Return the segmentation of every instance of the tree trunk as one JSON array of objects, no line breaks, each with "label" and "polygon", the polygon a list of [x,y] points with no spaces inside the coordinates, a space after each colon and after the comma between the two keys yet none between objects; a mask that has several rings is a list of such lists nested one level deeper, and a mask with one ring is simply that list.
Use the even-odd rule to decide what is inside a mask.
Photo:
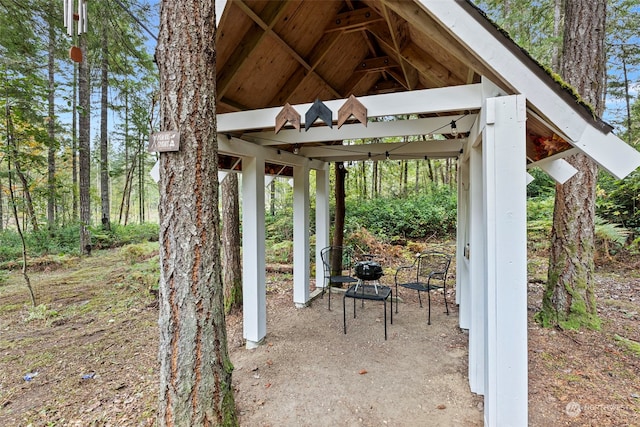
[{"label": "tree trunk", "polygon": [[372,189],[371,193],[373,198],[377,197],[379,192],[378,181],[378,163],[375,159],[372,163],[372,181],[371,179],[372,185]]},{"label": "tree trunk", "polygon": [[79,181],[80,215],[80,252],[84,255],[90,255],[91,249],[91,239],[89,228],[91,221],[90,194],[90,72],[87,57],[87,35],[86,33],[79,36],[80,46],[82,53],[82,60],[79,64],[79,115],[78,119],[79,129],[78,143],[79,147]]},{"label": "tree trunk", "polygon": [[108,89],[109,85],[108,78],[108,40],[106,26],[103,26],[101,36],[101,52],[102,56],[101,69],[101,109],[100,132],[100,184],[101,206],[101,222],[103,230],[110,230],[110,206],[109,183],[108,156],[108,139],[107,135],[108,119]]},{"label": "tree trunk", "polygon": [[144,177],[145,169],[144,160],[145,156],[144,145],[144,141],[141,134],[138,137],[138,151],[140,154],[138,157],[138,183],[139,191],[138,189],[139,211],[139,223],[142,224],[145,222],[145,194]]},{"label": "tree trunk", "polygon": [[4,229],[4,216],[3,203],[3,199],[2,194],[4,194],[3,183],[2,185],[2,180],[0,180],[0,232],[5,230]]},{"label": "tree trunk", "polygon": [[32,225],[33,232],[39,231],[38,223],[31,195],[29,183],[25,175],[22,170],[21,163],[18,159],[18,149],[15,140],[11,144],[11,148],[14,160],[14,164],[16,173],[21,182],[25,199],[25,205],[28,218]]},{"label": "tree trunk", "polygon": [[55,6],[52,1],[49,6],[49,18],[48,63],[48,121],[47,125],[48,135],[48,151],[47,155],[48,169],[47,188],[48,186],[47,203],[47,217],[48,229],[52,230],[55,225],[56,192],[55,177],[56,168],[55,157],[56,148],[55,133],[55,69],[54,65],[56,41],[56,28],[54,24],[54,14]]},{"label": "tree trunk", "polygon": [[[274,177],[269,186],[270,193],[269,202],[270,207],[269,211],[271,216],[274,217],[276,213],[276,189],[275,185],[276,181]],[[223,183],[222,187],[223,193],[223,204],[224,202],[224,198],[225,192],[224,194],[225,187],[224,183],[226,181],[226,177]],[[237,176],[236,178],[236,187],[237,185]],[[236,175],[231,173],[228,175]],[[237,194],[237,188],[236,190],[236,196]],[[223,215],[223,219],[225,218]],[[223,232],[224,235],[224,229]],[[226,285],[226,280],[225,283]],[[226,291],[225,294],[226,296]]]},{"label": "tree trunk", "polygon": [[[579,328],[583,326],[598,328],[600,324],[597,314],[593,282],[594,266],[593,262],[595,234],[594,227],[597,165],[584,154],[577,154],[566,159],[578,169],[578,173],[563,185],[556,185],[556,194],[547,287],[543,299],[543,308],[537,317],[547,326],[559,325],[564,328]],[[562,71],[563,78],[577,90],[587,102],[594,106],[596,115],[601,113],[605,63],[604,47],[606,0],[566,0]]]},{"label": "tree trunk", "polygon": [[563,0],[554,0],[554,16],[553,33],[553,37],[557,41],[553,43],[552,56],[552,68],[554,72],[559,72],[561,65],[561,57],[560,44],[559,40],[562,40],[561,32],[563,16],[562,12],[563,4]]},{"label": "tree trunk", "polygon": [[224,303],[225,309],[225,313],[229,313],[234,309],[242,307],[242,269],[240,249],[241,245],[239,207],[239,190],[238,177],[236,173],[229,173],[223,181],[221,186],[222,194],[222,238]]},{"label": "tree trunk", "polygon": [[333,246],[342,246],[344,239],[345,209],[345,184],[346,170],[342,162],[335,162],[335,212],[334,225]]},{"label": "tree trunk", "polygon": [[161,2],[160,29],[156,54],[160,80],[161,131],[180,131],[180,150],[160,155],[160,295],[159,328],[160,389],[157,421],[159,426],[237,425],[231,375],[233,367],[228,357],[221,272],[217,174],[218,148],[216,136],[215,12],[213,0],[165,0]]},{"label": "tree trunk", "polygon": [[73,64],[74,73],[73,78],[72,116],[72,133],[71,137],[72,143],[71,151],[72,157],[72,222],[78,221],[79,217],[78,215],[79,203],[78,199],[79,197],[78,169],[78,143],[77,120],[77,115],[74,113],[77,111],[78,85],[78,67],[74,61]]}]

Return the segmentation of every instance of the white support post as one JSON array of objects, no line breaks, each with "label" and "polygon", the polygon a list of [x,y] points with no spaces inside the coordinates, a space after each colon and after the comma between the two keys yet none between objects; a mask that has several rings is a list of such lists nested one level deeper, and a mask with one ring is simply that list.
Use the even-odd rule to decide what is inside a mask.
[{"label": "white support post", "polygon": [[469,329],[471,321],[471,311],[469,261],[466,255],[466,246],[469,241],[469,160],[463,161],[459,160],[458,175],[457,233],[456,260],[456,302],[459,307],[459,326],[463,329]]},{"label": "white support post", "polygon": [[309,201],[309,168],[306,166],[294,166],[293,171],[294,186],[293,203],[293,277],[294,281],[293,288],[293,298],[295,306],[299,308],[306,306],[309,299],[309,277],[310,269],[309,252],[310,248],[309,229],[310,224],[309,217],[310,204]]},{"label": "white support post", "polygon": [[526,187],[525,151],[526,137],[526,99],[521,94],[487,99],[486,108],[487,122],[483,136],[483,172],[485,212],[487,286],[485,312],[486,335],[485,340],[485,426],[526,426],[528,422],[527,318]]},{"label": "white support post", "polygon": [[316,210],[315,214],[316,224],[316,246],[315,250],[316,288],[325,287],[324,278],[324,272],[320,253],[323,248],[329,246],[329,232],[330,228],[329,207],[329,164],[325,162],[325,169],[316,169]]},{"label": "white support post", "polygon": [[245,157],[242,161],[242,223],[243,231],[242,235],[243,251],[243,335],[246,341],[246,348],[254,348],[261,344],[266,335],[266,273],[265,250],[265,204],[264,175],[265,163],[262,157]]},{"label": "white support post", "polygon": [[482,167],[482,144],[470,149],[469,158],[469,187],[469,246],[468,250],[469,262],[469,274],[471,290],[470,296],[471,302],[471,322],[469,332],[469,378],[470,388],[472,392],[483,395],[485,391],[485,320],[485,303],[486,283],[485,260],[486,247],[484,229],[484,214]]}]

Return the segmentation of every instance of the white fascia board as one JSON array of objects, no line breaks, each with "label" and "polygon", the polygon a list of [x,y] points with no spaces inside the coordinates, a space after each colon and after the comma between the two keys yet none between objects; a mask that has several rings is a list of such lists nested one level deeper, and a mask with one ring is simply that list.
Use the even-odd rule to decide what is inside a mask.
[{"label": "white fascia board", "polygon": [[466,138],[452,140],[438,140],[418,141],[407,143],[384,143],[368,144],[346,145],[334,145],[311,147],[302,147],[299,152],[307,157],[326,161],[373,160],[385,160],[388,152],[390,159],[419,159],[425,156],[432,158],[450,158],[457,157],[466,143]]},{"label": "white fascia board", "polygon": [[450,30],[451,34],[462,43],[482,61],[504,79],[520,93],[525,95],[530,103],[548,119],[560,132],[568,137],[570,143],[585,153],[613,175],[620,179],[640,166],[640,154],[611,133],[605,134],[594,127],[592,123],[579,114],[559,96],[556,89],[552,89],[549,85],[533,72],[500,41],[496,39],[475,19],[463,8],[462,2],[447,2],[435,0],[418,0],[428,13]]},{"label": "white fascia board", "polygon": [[215,0],[215,5],[216,23],[216,27],[218,27],[228,0]]},{"label": "white fascia board", "polygon": [[[492,35],[473,17],[464,9],[462,2],[456,1],[424,0],[417,0],[428,14],[438,21],[457,39],[469,49],[469,54],[473,54],[488,67],[492,69],[513,87],[517,92],[526,96],[528,101],[540,111],[565,135],[574,141],[578,140],[588,125],[584,118],[570,107],[566,103],[547,83],[543,81],[535,74],[499,40]],[[416,22],[416,17],[402,16],[412,22]],[[394,5],[390,1],[389,6]]]},{"label": "white fascia board", "polygon": [[[358,99],[367,109],[367,117],[375,117],[424,113],[434,113],[452,111],[477,110],[481,107],[482,93],[480,84],[472,84],[440,88],[419,90],[359,97]],[[281,106],[263,109],[217,114],[217,131],[221,133],[254,129],[275,128],[275,118],[282,109]],[[333,112],[337,121],[337,112],[347,99],[325,101],[324,104]],[[304,123],[305,114],[313,104],[307,103],[292,106],[301,116],[301,128]]]},{"label": "white fascia board", "polygon": [[612,133],[604,135],[599,131],[591,127],[587,127],[581,138],[572,145],[584,152],[606,170],[618,179],[622,179],[640,166],[640,153],[634,148],[629,145]]},{"label": "white fascia board", "polygon": [[259,145],[274,145],[349,140],[406,136],[431,134],[436,135],[445,133],[451,134],[450,122],[455,120],[458,131],[462,133],[468,133],[478,114],[471,114],[466,116],[446,116],[408,120],[398,120],[382,122],[369,122],[366,127],[360,123],[344,125],[339,129],[335,126],[333,129],[326,126],[311,127],[307,132],[299,132],[294,129],[282,130],[276,134],[272,131],[243,134],[243,139],[254,142]]},{"label": "white fascia board", "polygon": [[562,184],[564,183],[578,172],[578,170],[564,159],[560,158],[556,159],[545,159],[531,164],[527,168],[538,167],[552,177],[557,183]]}]

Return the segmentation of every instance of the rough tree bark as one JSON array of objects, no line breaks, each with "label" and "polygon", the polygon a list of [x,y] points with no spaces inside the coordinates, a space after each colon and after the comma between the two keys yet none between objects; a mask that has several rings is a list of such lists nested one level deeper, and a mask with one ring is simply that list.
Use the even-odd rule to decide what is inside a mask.
[{"label": "rough tree bark", "polygon": [[222,195],[222,213],[223,277],[224,297],[225,313],[228,313],[234,309],[242,307],[242,269],[240,249],[241,244],[240,231],[239,204],[239,187],[237,174],[233,173],[229,173],[223,181],[221,185]]},{"label": "rough tree bark", "polygon": [[161,3],[160,28],[156,55],[160,78],[160,126],[162,131],[180,131],[180,151],[161,153],[160,159],[160,312],[159,316],[160,336],[159,354],[160,364],[160,388],[157,421],[159,426],[237,425],[231,377],[232,367],[228,354],[223,301],[223,289],[221,276],[218,195],[215,87],[215,16],[213,0],[165,0]]},{"label": "rough tree bark", "polygon": [[90,194],[90,75],[87,54],[88,50],[87,35],[86,33],[79,36],[80,46],[82,53],[82,60],[79,64],[78,71],[79,80],[78,89],[79,102],[78,123],[79,129],[78,140],[79,162],[79,190],[80,212],[80,252],[84,255],[90,255],[91,249],[91,236],[88,228],[91,223]]},{"label": "rough tree bark", "polygon": [[[594,226],[597,165],[583,154],[577,154],[566,159],[578,169],[578,173],[563,185],[556,185],[556,192],[547,287],[543,298],[543,307],[537,318],[547,326],[558,325],[564,328],[599,327],[593,283],[595,230]],[[605,30],[606,0],[565,0],[565,25],[561,73],[566,82],[573,86],[587,103],[591,104],[598,115],[602,113],[602,96],[604,88],[605,64],[604,46]]]}]

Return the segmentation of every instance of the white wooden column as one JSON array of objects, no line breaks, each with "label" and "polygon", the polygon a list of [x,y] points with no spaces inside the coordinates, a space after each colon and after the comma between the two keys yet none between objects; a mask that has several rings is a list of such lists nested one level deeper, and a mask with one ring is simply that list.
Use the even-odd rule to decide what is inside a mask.
[{"label": "white wooden column", "polygon": [[310,206],[309,199],[309,168],[306,164],[303,166],[294,166],[293,171],[294,186],[293,191],[293,275],[294,282],[293,287],[293,298],[295,306],[300,308],[306,306],[309,299],[309,287],[310,265],[309,256],[310,250],[309,227],[310,226],[309,215]]},{"label": "white wooden column", "polygon": [[458,169],[458,189],[457,218],[456,273],[456,302],[459,306],[459,327],[469,330],[471,321],[471,311],[469,261],[465,254],[466,250],[465,248],[469,240],[469,161],[460,159]]},{"label": "white wooden column", "polygon": [[266,274],[265,251],[265,162],[263,157],[244,157],[242,161],[242,223],[243,231],[242,235],[243,277],[243,335],[246,341],[246,348],[254,348],[262,342],[266,335]]},{"label": "white wooden column", "polygon": [[320,251],[325,247],[329,246],[329,232],[330,228],[329,205],[329,165],[327,162],[324,169],[316,169],[316,210],[315,214],[316,226],[315,264],[316,268],[316,287],[325,287],[324,274]]},{"label": "white wooden column", "polygon": [[482,143],[476,147],[470,148],[469,159],[469,171],[470,175],[469,186],[469,270],[471,307],[469,337],[469,380],[471,391],[481,395],[485,393],[485,309],[486,278],[485,257],[486,249],[484,225],[485,221],[484,217],[485,213],[483,198]]},{"label": "white wooden column", "polygon": [[486,99],[486,124],[483,134],[483,167],[485,212],[487,285],[485,322],[486,326],[485,349],[485,426],[524,426],[528,425],[527,350],[526,201],[526,98],[520,94]]}]

